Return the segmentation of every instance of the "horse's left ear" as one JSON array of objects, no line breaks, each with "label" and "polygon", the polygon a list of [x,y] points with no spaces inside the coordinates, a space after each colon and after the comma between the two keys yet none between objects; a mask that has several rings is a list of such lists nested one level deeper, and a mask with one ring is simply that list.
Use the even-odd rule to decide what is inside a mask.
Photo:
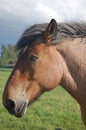
[{"label": "horse's left ear", "polygon": [[48,25],[44,33],[45,39],[47,42],[49,40],[50,41],[56,36],[57,32],[57,23],[55,19],[52,19]]}]

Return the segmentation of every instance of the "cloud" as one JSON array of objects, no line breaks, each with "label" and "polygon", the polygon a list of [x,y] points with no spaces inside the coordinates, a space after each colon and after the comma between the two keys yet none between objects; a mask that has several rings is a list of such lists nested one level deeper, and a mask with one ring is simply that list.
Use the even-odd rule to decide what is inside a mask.
[{"label": "cloud", "polygon": [[29,26],[33,24],[38,23],[49,22],[50,20],[50,19],[54,18],[58,21],[56,22],[71,21],[80,21],[78,20],[84,21],[82,20],[86,21],[86,0],[31,0],[0,0],[0,34],[0,39],[6,39],[6,37],[2,36],[2,30],[4,35],[5,34],[6,36],[6,32],[9,33],[9,37],[10,35],[10,33],[14,32],[18,34],[18,33],[23,32],[24,29]]},{"label": "cloud", "polygon": [[18,24],[19,26],[19,23],[24,25],[25,24],[32,24],[36,23],[45,22],[49,21],[51,18],[55,18],[57,21],[74,20],[86,20],[86,16],[85,18],[86,12],[86,0],[54,0],[36,0],[30,1],[32,0],[17,0],[13,1],[7,0],[1,0],[0,3],[0,24],[13,23],[13,25]]},{"label": "cloud", "polygon": [[59,21],[62,21],[62,18],[58,16],[55,10],[54,10],[47,5],[44,4],[39,2],[36,7],[36,10],[41,18],[42,19],[46,20],[46,19],[50,20],[52,18],[57,19],[59,17]]},{"label": "cloud", "polygon": [[86,20],[86,16],[85,18],[86,12],[86,0],[71,0],[73,1],[69,0],[51,0],[51,2],[48,1],[48,2],[44,0],[44,3],[43,0],[42,1],[42,3],[46,5],[47,7],[48,5],[48,8],[52,9],[57,15],[57,21],[68,21],[72,20],[70,21],[78,20],[76,21],[81,20]]}]

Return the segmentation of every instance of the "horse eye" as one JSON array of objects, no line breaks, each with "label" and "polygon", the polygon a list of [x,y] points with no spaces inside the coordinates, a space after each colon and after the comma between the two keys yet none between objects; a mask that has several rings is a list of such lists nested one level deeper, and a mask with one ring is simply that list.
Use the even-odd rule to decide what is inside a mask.
[{"label": "horse eye", "polygon": [[30,58],[31,63],[33,63],[39,58],[37,56],[33,55],[31,55]]}]

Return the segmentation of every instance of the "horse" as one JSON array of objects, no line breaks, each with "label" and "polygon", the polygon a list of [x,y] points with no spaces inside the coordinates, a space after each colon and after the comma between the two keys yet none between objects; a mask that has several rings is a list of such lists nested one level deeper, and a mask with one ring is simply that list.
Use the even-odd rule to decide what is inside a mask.
[{"label": "horse", "polygon": [[86,96],[86,24],[83,22],[58,23],[57,23],[55,19],[51,19],[50,23],[36,24],[34,25],[24,31],[24,32],[18,41],[16,47],[17,51],[19,52],[17,61],[15,66],[12,72],[7,81],[5,88],[4,88],[2,100],[3,100],[3,104],[11,114],[15,115],[17,117],[23,117],[27,110],[27,107],[40,97],[44,92],[49,91],[53,89],[57,86],[60,85],[77,101],[80,106],[81,114],[83,122],[86,128],[86,100],[85,102]]}]

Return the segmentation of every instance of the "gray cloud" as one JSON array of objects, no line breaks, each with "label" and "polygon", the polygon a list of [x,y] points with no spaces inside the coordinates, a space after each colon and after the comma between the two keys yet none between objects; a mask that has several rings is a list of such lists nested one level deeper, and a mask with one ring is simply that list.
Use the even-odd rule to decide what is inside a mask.
[{"label": "gray cloud", "polygon": [[50,0],[52,1],[48,0],[17,0],[13,1],[7,0],[1,0],[0,3],[0,20],[6,22],[6,21],[10,23],[15,23],[32,24],[47,21],[48,21],[52,18],[56,18],[58,20],[56,21],[73,20],[86,20],[85,13],[86,15],[86,0]]},{"label": "gray cloud", "polygon": [[[51,18],[54,18],[58,21],[56,22],[69,21],[74,21],[85,20],[86,22],[86,0],[13,0],[0,0],[0,30],[2,31],[3,29],[3,35],[5,30],[5,33],[9,31],[9,34],[12,30],[18,33],[19,32],[21,32],[28,26],[36,23],[49,22]],[[1,36],[1,32],[0,33]]]}]

